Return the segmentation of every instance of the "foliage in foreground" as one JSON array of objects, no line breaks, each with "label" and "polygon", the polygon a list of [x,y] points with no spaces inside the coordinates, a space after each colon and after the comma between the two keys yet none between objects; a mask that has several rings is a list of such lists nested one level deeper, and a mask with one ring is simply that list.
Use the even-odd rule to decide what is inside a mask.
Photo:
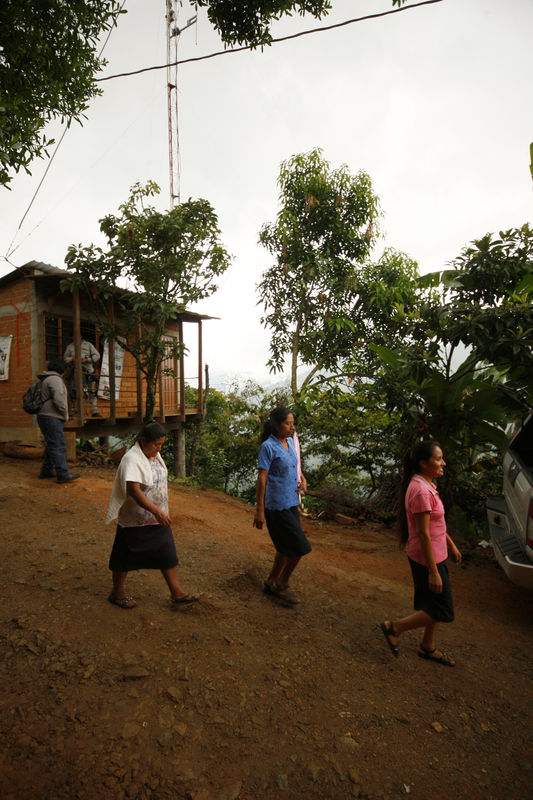
[{"label": "foliage in foreground", "polygon": [[[197,0],[199,6],[207,7],[208,18],[220,35],[225,44],[246,44],[256,47],[270,44],[272,40],[270,29],[271,23],[287,15],[298,14],[302,16],[307,13],[317,18],[325,16],[332,7],[330,0],[241,0],[237,3],[233,0]],[[402,6],[407,0],[392,0],[392,6]]]},{"label": "foliage in foreground", "polygon": [[95,82],[95,75],[106,63],[97,53],[98,40],[101,34],[116,24],[121,4],[116,0],[101,0],[94,2],[79,0],[4,0],[0,5],[1,48],[0,53],[0,185],[8,186],[14,174],[23,169],[29,172],[29,165],[35,158],[46,156],[53,141],[43,134],[44,125],[55,119],[82,122],[90,100],[101,92]]}]

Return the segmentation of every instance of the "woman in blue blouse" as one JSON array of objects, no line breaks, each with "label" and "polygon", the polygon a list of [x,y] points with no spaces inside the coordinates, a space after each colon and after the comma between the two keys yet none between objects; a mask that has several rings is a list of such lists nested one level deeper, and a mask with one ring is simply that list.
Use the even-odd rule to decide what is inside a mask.
[{"label": "woman in blue blouse", "polygon": [[306,492],[305,476],[298,487],[298,459],[292,438],[294,431],[294,416],[286,407],[277,407],[271,413],[263,428],[258,459],[258,476],[256,494],[256,510],[253,525],[261,530],[265,522],[276,551],[274,562],[270,573],[264,585],[265,592],[277,597],[289,605],[297,605],[299,601],[289,586],[289,579],[301,557],[311,551],[310,545],[301,527],[298,509],[299,501],[298,490]]}]

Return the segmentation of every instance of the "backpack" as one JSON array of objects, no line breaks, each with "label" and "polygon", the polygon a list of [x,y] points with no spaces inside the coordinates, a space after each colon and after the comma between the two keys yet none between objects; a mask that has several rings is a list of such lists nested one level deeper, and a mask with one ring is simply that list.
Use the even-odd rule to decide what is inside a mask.
[{"label": "backpack", "polygon": [[23,410],[30,414],[38,414],[42,407],[44,402],[41,391],[42,387],[42,380],[40,379],[30,386],[24,394],[22,400],[22,404]]}]

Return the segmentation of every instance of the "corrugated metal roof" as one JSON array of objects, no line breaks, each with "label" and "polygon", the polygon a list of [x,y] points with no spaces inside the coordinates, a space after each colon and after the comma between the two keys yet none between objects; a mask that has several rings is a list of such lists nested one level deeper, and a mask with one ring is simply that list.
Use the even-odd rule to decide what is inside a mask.
[{"label": "corrugated metal roof", "polygon": [[[51,277],[59,279],[66,277],[73,274],[67,270],[61,269],[49,264],[33,260],[0,278],[0,285],[7,284],[24,277],[33,278]],[[220,319],[220,318],[185,310],[180,314],[180,318],[185,321],[191,321],[214,319]],[[113,291],[117,294],[125,294],[127,290],[114,286]]]}]

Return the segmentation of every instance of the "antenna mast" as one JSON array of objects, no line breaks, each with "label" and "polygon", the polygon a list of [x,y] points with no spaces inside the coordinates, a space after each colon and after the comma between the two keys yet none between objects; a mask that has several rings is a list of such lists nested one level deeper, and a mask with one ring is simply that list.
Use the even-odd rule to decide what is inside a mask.
[{"label": "antenna mast", "polygon": [[180,160],[179,137],[178,100],[178,41],[181,33],[197,21],[197,13],[192,16],[180,30],[178,26],[178,14],[183,5],[183,0],[166,0],[167,44],[167,83],[168,129],[170,196],[170,209],[180,202]]}]

